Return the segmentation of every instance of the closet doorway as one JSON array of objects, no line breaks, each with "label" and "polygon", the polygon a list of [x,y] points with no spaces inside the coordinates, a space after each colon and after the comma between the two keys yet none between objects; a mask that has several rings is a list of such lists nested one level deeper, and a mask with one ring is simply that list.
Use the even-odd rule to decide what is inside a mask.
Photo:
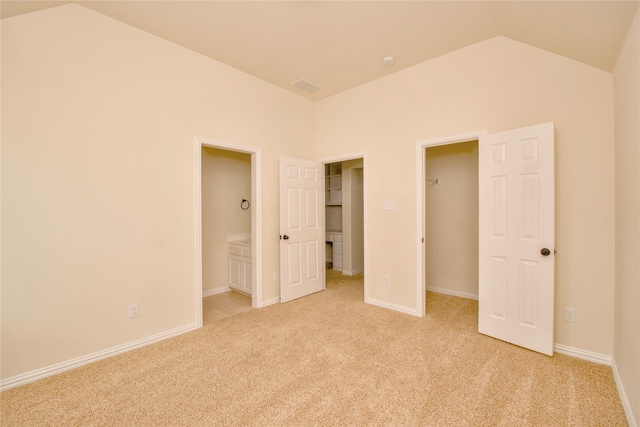
[{"label": "closet doorway", "polygon": [[424,268],[425,274],[424,278],[426,290],[465,298],[478,299],[478,242],[479,234],[478,223],[479,219],[478,190],[478,140],[462,142],[425,148],[425,189],[424,210],[425,214],[424,235]]},{"label": "closet doorway", "polygon": [[417,258],[418,277],[416,314],[420,317],[425,317],[426,291],[433,291],[462,297],[478,299],[478,139],[487,132],[480,131],[462,135],[418,142],[416,147],[417,171],[417,195],[418,221]]},{"label": "closet doorway", "polygon": [[[427,185],[437,186],[446,184],[439,176],[429,176],[439,172],[428,169],[429,158],[428,147],[462,144],[468,141],[477,141],[478,191],[477,207],[478,213],[478,230],[475,234],[470,227],[467,236],[478,236],[478,332],[513,344],[549,355],[553,355],[554,305],[554,248],[555,244],[554,177],[554,123],[549,122],[490,134],[483,132],[464,136],[418,143],[418,212],[420,237],[418,283],[418,314],[424,317],[426,288],[435,286],[461,296],[473,295],[474,288],[454,288],[428,283],[426,268],[430,251],[446,251],[441,240],[434,239],[440,244],[426,243],[434,236],[427,236]],[[473,208],[466,205],[449,206],[447,215],[455,218],[455,212]],[[449,231],[449,241],[462,232],[462,222]],[[460,243],[453,258],[457,260],[464,252],[464,246]],[[454,268],[460,269],[461,264],[451,265],[447,262],[448,274],[455,275]]]},{"label": "closet doorway", "polygon": [[[365,273],[366,245],[366,176],[364,156],[353,157],[324,160],[325,194],[325,220],[327,277],[339,274],[350,276]],[[364,279],[365,299],[367,294],[366,275]]]},{"label": "closet doorway", "polygon": [[198,324],[202,327],[203,317],[203,298],[208,298],[206,305],[207,316],[221,318],[250,308],[262,306],[261,259],[261,230],[260,174],[260,151],[223,142],[196,138],[196,167],[197,267],[196,302]]}]

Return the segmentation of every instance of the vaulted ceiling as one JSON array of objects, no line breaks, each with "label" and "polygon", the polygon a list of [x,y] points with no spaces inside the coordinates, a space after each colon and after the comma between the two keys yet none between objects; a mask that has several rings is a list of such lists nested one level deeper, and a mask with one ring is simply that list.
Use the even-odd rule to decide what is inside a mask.
[{"label": "vaulted ceiling", "polygon": [[[1,4],[2,19],[68,3],[76,3],[195,51],[313,100],[318,100],[449,52],[497,36],[503,36],[547,50],[607,71],[612,71],[625,36],[640,2],[636,1],[189,1],[11,1],[3,0]],[[299,79],[304,79],[321,88],[311,93],[290,84]],[[382,65],[382,58],[387,55],[395,56],[395,64],[388,66]]]}]

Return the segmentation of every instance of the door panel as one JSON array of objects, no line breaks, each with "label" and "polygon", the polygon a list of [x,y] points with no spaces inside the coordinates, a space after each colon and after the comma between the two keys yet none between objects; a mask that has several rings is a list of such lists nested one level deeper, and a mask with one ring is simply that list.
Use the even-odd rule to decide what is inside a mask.
[{"label": "door panel", "polygon": [[252,286],[252,267],[251,260],[245,259],[242,264],[244,272],[244,284],[243,291],[246,293],[251,295],[253,293]]},{"label": "door panel", "polygon": [[307,275],[306,280],[315,280],[319,278],[318,259],[319,259],[318,248],[318,240],[306,241],[306,259],[307,263],[306,268]]},{"label": "door panel", "polygon": [[324,251],[319,250],[324,246],[324,208],[324,195],[322,171],[322,164],[311,161],[280,157],[280,232],[281,302],[286,302],[324,289],[325,285],[321,267],[324,265]]},{"label": "door panel", "polygon": [[[479,332],[524,347],[549,355],[553,355],[554,299],[554,261],[553,252],[555,236],[554,223],[554,151],[553,122],[545,124],[482,136],[479,141],[479,245]],[[549,248],[551,254],[545,257],[541,252],[542,248]]]},{"label": "door panel", "polygon": [[293,242],[286,244],[288,267],[286,270],[289,275],[284,277],[288,280],[284,281],[291,287],[300,285],[302,281],[301,273],[302,271],[302,255],[299,242]]},{"label": "door panel", "polygon": [[228,263],[229,279],[229,286],[236,289],[241,290],[242,288],[242,276],[243,272],[242,267],[242,262],[240,257],[229,257]]}]

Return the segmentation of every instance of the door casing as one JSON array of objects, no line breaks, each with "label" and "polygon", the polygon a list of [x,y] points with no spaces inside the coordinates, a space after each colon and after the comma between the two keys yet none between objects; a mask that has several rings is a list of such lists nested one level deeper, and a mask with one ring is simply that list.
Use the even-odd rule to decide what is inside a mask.
[{"label": "door casing", "polygon": [[[364,272],[364,301],[367,303],[371,303],[369,298],[370,292],[368,281],[369,274],[368,273],[369,266],[368,257],[368,175],[367,152],[361,152],[344,155],[319,159],[318,161],[324,165],[328,164],[353,160],[362,159],[363,165],[363,229]],[[326,232],[326,224],[323,224],[324,227]]]},{"label": "door casing", "polygon": [[195,209],[196,215],[196,281],[195,285],[196,321],[198,328],[202,327],[202,217],[201,182],[202,176],[201,163],[202,147],[208,147],[250,154],[251,158],[251,231],[252,247],[251,251],[252,273],[252,307],[259,308],[263,307],[262,270],[262,213],[261,188],[262,184],[261,175],[261,150],[254,147],[244,146],[228,142],[202,137],[195,137],[195,197],[196,205]]},{"label": "door casing", "polygon": [[418,232],[416,240],[417,250],[417,283],[416,287],[417,295],[417,304],[415,313],[419,317],[425,317],[425,295],[426,291],[425,274],[425,244],[424,240],[425,234],[425,204],[426,196],[425,192],[426,172],[426,148],[459,143],[477,140],[483,135],[488,134],[487,130],[480,130],[473,132],[452,136],[426,140],[418,141],[416,145],[416,165],[417,175],[416,190],[417,228]]}]

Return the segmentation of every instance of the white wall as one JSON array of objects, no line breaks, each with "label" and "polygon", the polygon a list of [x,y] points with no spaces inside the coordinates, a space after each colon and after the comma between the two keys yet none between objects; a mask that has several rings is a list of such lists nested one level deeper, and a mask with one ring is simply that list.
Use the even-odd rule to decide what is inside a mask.
[{"label": "white wall", "polygon": [[615,152],[616,250],[615,324],[614,359],[629,407],[636,424],[640,423],[640,81],[640,12],[637,12],[614,72],[615,106]]},{"label": "white wall", "polygon": [[[1,376],[2,380],[178,328],[196,325],[195,135],[261,149],[263,190],[263,301],[279,297],[279,288],[271,276],[279,270],[278,211],[278,155],[313,159],[313,103],[227,66],[82,7],[72,4],[2,20],[2,203]],[[128,319],[128,305],[140,303],[140,318]]]},{"label": "white wall", "polygon": [[232,235],[251,234],[251,206],[244,211],[240,206],[243,199],[251,201],[251,154],[241,153],[207,147],[203,147],[201,160],[202,164],[201,180],[202,202],[202,285],[203,293],[217,289],[228,287],[228,237]]},{"label": "white wall", "polygon": [[478,298],[478,225],[479,218],[478,203],[478,141],[473,141],[426,148],[425,153],[425,173],[427,177],[438,178],[439,184],[427,181],[425,187],[425,284],[428,289],[474,298]]},{"label": "white wall", "polygon": [[[613,349],[614,216],[613,93],[612,74],[500,36],[453,52],[316,103],[316,158],[329,158],[352,152],[367,152],[368,223],[367,232],[368,251],[366,268],[371,298],[416,311],[417,300],[416,227],[416,141],[459,135],[483,129],[493,132],[553,121],[556,129],[556,294],[555,343],[611,356]],[[570,324],[562,321],[563,306],[576,307],[578,322]],[[384,200],[396,200],[397,211],[383,211]],[[390,274],[391,286],[382,286],[382,274]]]},{"label": "white wall", "polygon": [[342,231],[343,227],[342,222],[342,205],[331,205],[329,206],[325,206],[325,226],[326,230],[333,231]]},{"label": "white wall", "polygon": [[[556,269],[556,342],[604,354],[613,354],[614,250],[623,251],[622,263],[616,266],[619,309],[628,298],[632,314],[616,317],[616,355],[625,384],[638,402],[637,347],[629,347],[627,337],[637,340],[638,279],[633,274],[626,276],[625,268],[639,261],[633,248],[622,248],[629,223],[618,229],[614,248],[614,183],[622,183],[637,165],[625,166],[614,176],[613,75],[547,52],[500,37],[470,46],[319,102],[315,104],[190,51],[74,4],[2,20],[2,287],[1,291],[2,379],[195,323],[195,134],[262,149],[264,302],[279,296],[279,288],[271,279],[278,263],[278,197],[278,157],[329,158],[355,152],[367,152],[368,226],[368,274],[372,297],[415,310],[417,278],[415,246],[416,232],[416,141],[486,129],[493,132],[550,121],[556,122],[557,247]],[[638,17],[616,71],[617,159],[637,152],[632,143],[638,140],[637,74]],[[577,307],[577,324],[562,322],[562,306]],[[141,317],[129,321],[126,308],[133,302],[140,303]],[[397,211],[382,211],[383,200],[396,200]],[[628,204],[618,196],[618,211],[634,207],[635,195]],[[392,286],[382,287],[382,273],[390,274]],[[639,190],[637,185],[619,195]]]},{"label": "white wall", "polygon": [[363,159],[356,159],[342,162],[342,183],[343,199],[342,212],[343,236],[343,274],[352,275],[360,273],[364,271],[363,223],[364,219],[363,202]]}]

